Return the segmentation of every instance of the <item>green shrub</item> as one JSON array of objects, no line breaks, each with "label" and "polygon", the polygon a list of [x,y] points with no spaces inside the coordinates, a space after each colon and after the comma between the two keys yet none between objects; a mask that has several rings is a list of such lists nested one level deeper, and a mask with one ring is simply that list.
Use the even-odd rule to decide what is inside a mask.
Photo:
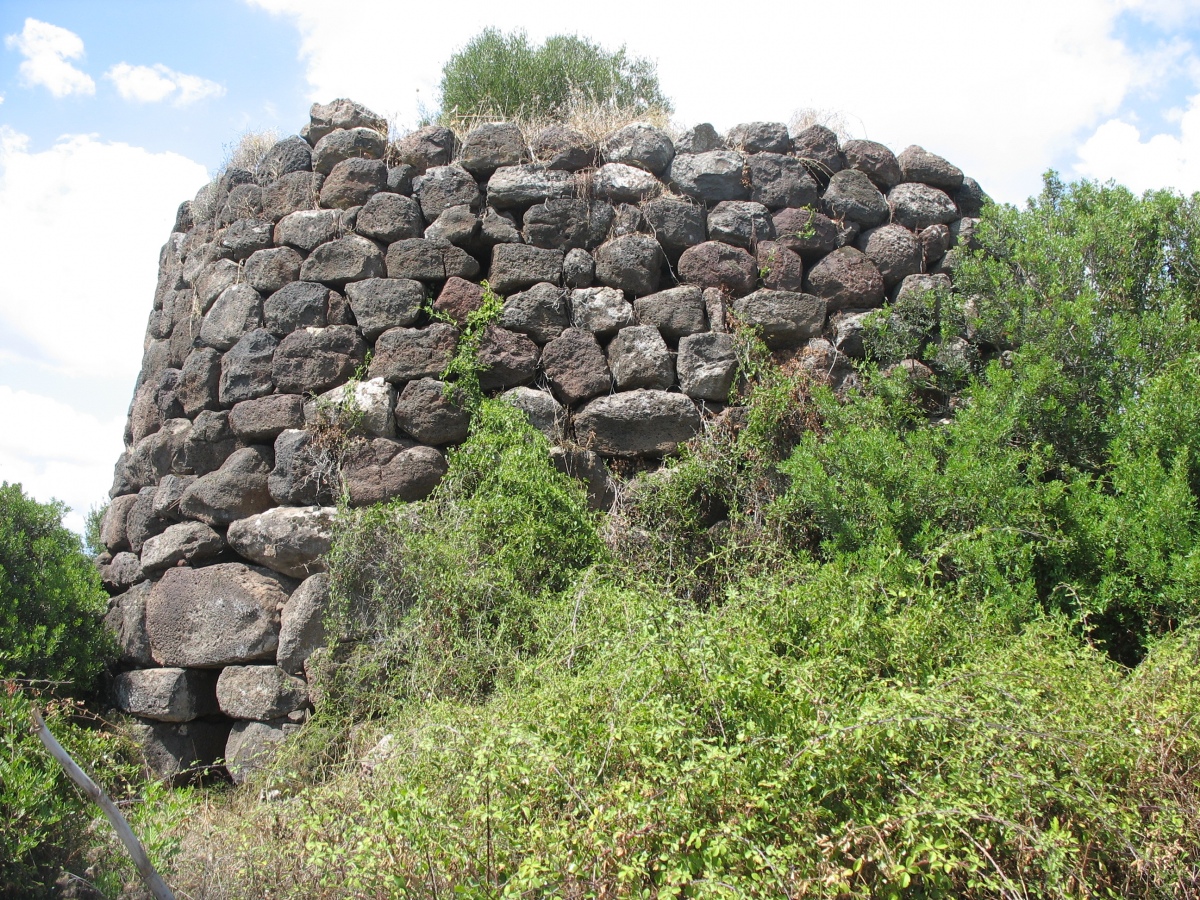
[{"label": "green shrub", "polygon": [[459,118],[482,117],[516,118],[561,117],[573,101],[637,111],[671,110],[670,102],[661,94],[654,63],[646,59],[629,57],[623,47],[613,53],[586,39],[571,35],[552,35],[541,46],[532,46],[523,30],[507,34],[488,27],[450,58],[443,68],[440,86],[442,115]]},{"label": "green shrub", "polygon": [[411,505],[400,502],[343,513],[330,557],[330,576],[337,605],[332,630],[366,640],[353,679],[382,679],[391,686],[384,697],[368,692],[357,699],[384,702],[441,696],[477,697],[488,692],[510,672],[514,659],[535,652],[540,642],[534,610],[546,595],[566,589],[576,573],[603,553],[594,518],[581,485],[554,469],[545,437],[530,426],[524,412],[498,400],[483,400],[474,412],[469,439],[450,453],[448,473],[429,499]]},{"label": "green shrub", "polygon": [[66,507],[59,503],[41,504],[25,495],[18,484],[0,483],[0,677],[72,682],[77,690],[89,690],[110,654],[110,641],[101,621],[108,604],[96,569],[83,554],[79,538],[60,523]]}]

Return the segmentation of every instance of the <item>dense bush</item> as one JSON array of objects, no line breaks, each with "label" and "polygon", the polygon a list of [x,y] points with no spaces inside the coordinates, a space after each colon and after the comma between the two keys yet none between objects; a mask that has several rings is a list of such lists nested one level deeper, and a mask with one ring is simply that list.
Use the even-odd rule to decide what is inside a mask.
[{"label": "dense bush", "polygon": [[30,730],[30,704],[42,706],[49,727],[73,756],[103,784],[121,784],[134,773],[123,740],[94,727],[94,717],[77,698],[89,696],[108,658],[110,643],[101,621],[107,599],[93,563],[84,556],[79,538],[60,523],[65,508],[59,503],[42,504],[26,496],[18,484],[0,484],[0,823],[0,896],[34,897],[47,893],[63,866],[83,870],[86,830],[94,812]]},{"label": "dense bush", "polygon": [[613,53],[586,39],[572,35],[555,35],[539,46],[531,45],[524,30],[506,34],[488,27],[445,63],[440,84],[442,115],[457,118],[484,117],[515,118],[563,117],[571,104],[607,106],[638,112],[653,110],[670,111],[671,105],[660,89],[653,61],[628,56],[623,47]]},{"label": "dense bush", "polygon": [[60,523],[65,509],[60,503],[41,504],[24,494],[19,484],[0,483],[0,678],[16,677],[72,682],[77,690],[88,690],[105,663],[109,646],[101,619],[107,607],[107,599],[96,569],[83,553],[79,538]]},{"label": "dense bush", "polygon": [[737,405],[661,470],[636,477],[615,512],[599,523],[587,513],[581,490],[549,467],[545,441],[511,410],[485,403],[440,490],[426,502],[351,513],[330,564],[341,607],[332,624],[357,642],[333,649],[328,701],[269,778],[280,799],[265,805],[246,792],[180,827],[202,851],[179,857],[175,878],[196,896],[470,896],[993,898],[1191,897],[1200,892],[1200,708],[1197,598],[1200,594],[1200,199],[1050,180],[1027,211],[991,207],[979,232],[983,249],[962,260],[956,293],[894,317],[876,347],[896,357],[935,353],[938,339],[970,335],[981,354],[968,368],[934,367],[934,383],[863,366],[863,391],[839,399],[794,364],[776,365],[751,335],[738,335],[744,377]]}]

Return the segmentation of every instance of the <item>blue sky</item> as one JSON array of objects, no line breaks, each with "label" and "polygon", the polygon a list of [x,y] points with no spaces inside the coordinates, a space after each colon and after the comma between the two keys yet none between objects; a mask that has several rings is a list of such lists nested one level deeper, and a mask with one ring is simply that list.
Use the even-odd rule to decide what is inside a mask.
[{"label": "blue sky", "polygon": [[1138,190],[1162,187],[1200,191],[1200,0],[1074,0],[1068,3],[859,0],[850,14],[837,5],[806,0],[724,14],[680,14],[674,5],[613,0],[601,6],[555,2],[427,4],[395,0],[107,0],[0,0],[0,314],[0,480],[19,481],[39,499],[62,498],[73,510],[67,522],[78,529],[89,506],[104,501],[140,357],[142,329],[152,301],[157,256],[179,203],[195,194],[246,130],[298,131],[312,101],[351,96],[387,116],[401,132],[415,125],[421,108],[434,109],[440,65],[483,27],[525,28],[533,39],[572,32],[658,60],[660,80],[682,126],[709,120],[721,130],[745,120],[788,120],[805,108],[831,116],[851,135],[883,141],[898,151],[915,142],[951,159],[1000,200],[1017,203],[1038,190],[1042,173],[1052,166],[1068,177],[1112,178]]}]

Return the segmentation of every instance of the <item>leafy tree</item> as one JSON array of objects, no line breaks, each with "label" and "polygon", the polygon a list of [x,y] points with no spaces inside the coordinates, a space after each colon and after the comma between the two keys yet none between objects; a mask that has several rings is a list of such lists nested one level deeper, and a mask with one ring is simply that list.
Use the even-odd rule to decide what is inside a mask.
[{"label": "leafy tree", "polygon": [[445,63],[440,87],[443,116],[562,116],[573,100],[580,99],[588,103],[641,111],[657,109],[669,112],[672,108],[659,85],[654,61],[628,56],[624,47],[612,53],[586,39],[573,35],[550,36],[541,46],[532,46],[524,30],[506,34],[488,27]]},{"label": "leafy tree", "polygon": [[79,537],[61,524],[65,508],[60,502],[42,504],[24,494],[19,484],[0,483],[0,676],[72,682],[85,690],[105,664],[107,642],[101,618],[106,607],[106,597],[94,566],[83,554]]}]

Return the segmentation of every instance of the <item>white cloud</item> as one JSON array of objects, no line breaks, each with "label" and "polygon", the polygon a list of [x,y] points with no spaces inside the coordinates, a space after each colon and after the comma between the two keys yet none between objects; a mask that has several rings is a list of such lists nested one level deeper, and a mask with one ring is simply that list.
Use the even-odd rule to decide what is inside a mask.
[{"label": "white cloud", "polygon": [[899,150],[916,141],[956,163],[999,199],[1019,202],[1040,188],[1040,174],[1057,159],[1071,156],[1080,134],[1118,112],[1124,99],[1141,84],[1143,57],[1114,37],[1122,13],[1175,21],[1195,0],[1079,0],[1071,4],[1028,0],[971,4],[942,0],[913,7],[888,0],[861,0],[850,14],[839,4],[781,4],[741,17],[680,16],[674,5],[611,0],[599,16],[591,6],[542,0],[500,6],[488,0],[462,0],[454,17],[422,30],[423,38],[395,53],[393,36],[425,25],[407,4],[382,5],[370,0],[246,0],[273,13],[290,17],[299,29],[312,100],[349,96],[411,127],[417,119],[417,99],[434,108],[441,65],[483,27],[526,28],[535,41],[555,33],[580,33],[612,49],[626,43],[632,54],[657,58],[663,90],[675,99],[677,121],[688,124],[709,120],[721,130],[745,120],[787,120],[797,108],[837,109],[866,136]]},{"label": "white cloud", "polygon": [[1159,133],[1144,140],[1137,126],[1117,119],[1111,119],[1099,127],[1079,149],[1075,170],[1079,175],[1104,181],[1113,179],[1140,193],[1149,189],[1169,187],[1187,193],[1200,190],[1200,93],[1190,99],[1189,108],[1178,115],[1179,135]]},{"label": "white cloud", "polygon": [[16,337],[64,375],[128,377],[131,382],[140,361],[142,335],[157,277],[157,249],[168,235],[177,206],[208,179],[204,166],[174,153],[154,153],[125,144],[103,142],[87,135],[67,136],[43,152],[30,152],[28,137],[0,125],[0,272],[0,332]]},{"label": "white cloud", "polygon": [[42,502],[59,498],[73,508],[64,523],[74,530],[82,533],[86,513],[92,505],[105,502],[115,463],[122,450],[123,419],[104,421],[50,397],[0,385],[0,419],[6,423],[0,431],[0,480],[22,484],[26,493]]},{"label": "white cloud", "polygon": [[93,136],[68,136],[42,152],[31,152],[29,137],[0,125],[0,272],[0,345],[0,358],[9,370],[25,373],[0,390],[0,479],[23,482],[28,492],[44,501],[56,496],[74,508],[67,524],[79,531],[88,506],[103,499],[111,482],[113,466],[122,448],[123,416],[98,415],[80,399],[89,385],[104,379],[126,383],[131,391],[141,358],[143,333],[157,279],[157,249],[168,235],[177,206],[208,179],[204,166],[173,153],[153,153],[126,144],[101,142]]},{"label": "white cloud", "polygon": [[160,63],[153,66],[132,65],[122,62],[112,67],[104,76],[114,82],[120,95],[126,100],[144,103],[156,103],[171,98],[174,105],[182,107],[203,99],[219,97],[225,94],[225,88],[216,82],[196,76],[177,72]]},{"label": "white cloud", "polygon": [[15,49],[25,57],[19,68],[22,83],[27,86],[45,86],[56,98],[74,94],[91,95],[95,93],[95,83],[91,77],[67,61],[81,58],[85,52],[82,38],[69,30],[28,17],[21,33],[6,36],[5,43],[8,48]]}]

